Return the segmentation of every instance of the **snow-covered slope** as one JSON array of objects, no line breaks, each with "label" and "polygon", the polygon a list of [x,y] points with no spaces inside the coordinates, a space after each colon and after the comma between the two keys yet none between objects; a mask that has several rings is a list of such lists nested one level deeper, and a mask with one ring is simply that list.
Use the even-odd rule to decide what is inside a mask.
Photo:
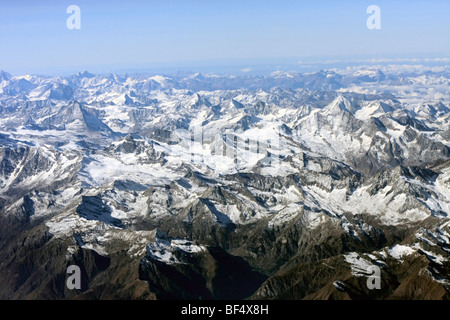
[{"label": "snow-covered slope", "polygon": [[[246,295],[269,298],[280,297],[290,292],[291,297],[328,296],[328,290],[348,291],[353,280],[329,277],[325,283],[287,290],[285,281],[303,264],[325,263],[346,271],[345,276],[361,278],[369,265],[378,263],[391,277],[398,276],[398,265],[417,262],[418,273],[428,272],[430,281],[448,291],[448,228],[450,209],[450,143],[448,73],[424,72],[414,74],[362,69],[353,72],[324,71],[308,74],[278,72],[269,77],[210,75],[95,75],[85,72],[67,77],[15,76],[0,72],[0,213],[4,258],[11,262],[0,265],[0,272],[24,272],[20,263],[36,251],[46,258],[52,255],[92,264],[85,252],[111,259],[118,259],[108,272],[117,277],[123,275],[119,265],[139,265],[140,276],[148,282],[150,292],[165,297],[181,289],[180,298],[218,297],[211,270],[231,271],[230,260],[253,272],[248,279]],[[175,290],[165,281],[154,282],[160,272],[168,276],[201,276],[203,289],[195,293],[182,286]],[[5,288],[1,299],[15,292],[20,297],[44,292],[40,285],[10,280],[0,282]],[[35,250],[20,253],[21,259],[10,261],[21,237],[32,239]],[[408,296],[397,277],[383,297]],[[50,265],[53,271],[43,281],[55,281],[64,270]],[[88,278],[102,288],[105,284],[93,270]],[[58,291],[52,297],[64,297],[76,294]]]}]

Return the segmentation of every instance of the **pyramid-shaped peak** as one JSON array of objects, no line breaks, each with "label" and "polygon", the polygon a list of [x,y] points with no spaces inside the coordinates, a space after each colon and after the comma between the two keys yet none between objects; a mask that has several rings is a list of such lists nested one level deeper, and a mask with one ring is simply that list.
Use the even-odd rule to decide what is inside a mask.
[{"label": "pyramid-shaped peak", "polygon": [[198,106],[203,105],[210,106],[210,102],[204,97],[198,93],[194,93],[191,99],[190,103],[194,106]]},{"label": "pyramid-shaped peak", "polygon": [[353,96],[347,97],[342,94],[339,94],[330,104],[325,107],[325,110],[332,113],[338,113],[344,111],[354,114],[356,112],[361,109],[361,106],[358,102]]},{"label": "pyramid-shaped peak", "polygon": [[241,103],[232,98],[230,101],[230,106],[231,106],[237,109],[243,109],[244,107],[245,106]]},{"label": "pyramid-shaped peak", "polygon": [[64,112],[65,116],[70,117],[67,119],[72,119],[70,120],[77,119],[84,119],[84,111],[82,105],[77,101],[75,101],[68,105],[68,106]]},{"label": "pyramid-shaped peak", "polygon": [[135,142],[134,138],[133,137],[129,132],[126,136],[121,139],[122,140],[128,142]]},{"label": "pyramid-shaped peak", "polygon": [[340,94],[329,104],[323,109],[328,113],[333,113],[331,114],[340,113],[341,111],[345,111],[350,112],[351,106],[351,104],[349,100],[342,95]]}]

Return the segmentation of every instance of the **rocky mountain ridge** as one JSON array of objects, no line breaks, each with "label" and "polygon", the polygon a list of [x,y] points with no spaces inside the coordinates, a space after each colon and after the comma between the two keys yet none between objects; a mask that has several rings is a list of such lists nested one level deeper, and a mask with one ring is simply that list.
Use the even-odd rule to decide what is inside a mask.
[{"label": "rocky mountain ridge", "polygon": [[[449,299],[450,136],[448,74],[426,72],[428,83],[417,85],[424,74],[391,74],[378,70],[349,73],[328,71],[306,74],[275,73],[271,77],[183,75],[163,76],[95,75],[84,72],[69,77],[13,76],[4,72],[0,74],[0,262],[0,299],[48,298],[110,299]],[[73,263],[82,267],[82,290],[70,290],[65,286],[66,268]],[[366,285],[370,265],[381,269],[381,290],[370,290]],[[430,85],[436,93],[436,99],[429,100]],[[405,86],[415,91],[412,99],[404,90]],[[364,89],[377,89],[370,94],[358,92]]]}]

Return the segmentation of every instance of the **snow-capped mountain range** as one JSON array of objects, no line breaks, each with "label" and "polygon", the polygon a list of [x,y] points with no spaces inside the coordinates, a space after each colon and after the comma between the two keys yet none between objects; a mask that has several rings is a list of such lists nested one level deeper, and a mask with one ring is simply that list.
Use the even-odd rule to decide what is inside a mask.
[{"label": "snow-capped mountain range", "polygon": [[[285,299],[404,298],[411,299],[450,298],[450,70],[361,68],[310,73],[274,72],[270,77],[190,74],[160,75],[95,75],[85,71],[68,77],[16,76],[0,71],[0,274],[11,276],[0,278],[0,298],[94,298]],[[64,282],[66,267],[74,263],[83,266],[83,289],[68,291]],[[368,265],[381,267],[382,290],[368,290],[364,280]]]}]

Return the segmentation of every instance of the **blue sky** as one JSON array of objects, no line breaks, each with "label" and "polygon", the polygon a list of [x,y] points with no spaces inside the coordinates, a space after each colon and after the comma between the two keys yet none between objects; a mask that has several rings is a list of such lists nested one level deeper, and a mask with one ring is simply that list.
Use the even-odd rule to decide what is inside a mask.
[{"label": "blue sky", "polygon": [[[402,57],[450,57],[450,1],[416,1],[314,0],[307,1],[269,0],[187,0],[143,1],[57,0],[51,1],[29,0],[1,0],[0,5],[0,68],[14,73],[37,72],[43,73],[68,72],[85,69],[97,72],[115,68],[130,69],[142,66],[189,66],[194,67],[204,65],[268,63],[291,60],[323,59],[362,56],[369,58]],[[371,3],[381,7],[381,30],[369,30],[366,26],[367,15],[366,10]],[[81,30],[69,30],[66,26],[67,15],[66,10],[73,3],[81,8]]]}]

